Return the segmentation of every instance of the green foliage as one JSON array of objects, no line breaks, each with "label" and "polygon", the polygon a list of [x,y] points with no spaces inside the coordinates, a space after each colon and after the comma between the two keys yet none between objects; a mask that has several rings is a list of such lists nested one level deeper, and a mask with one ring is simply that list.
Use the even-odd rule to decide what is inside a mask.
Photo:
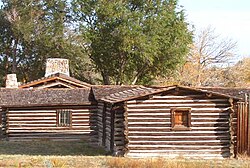
[{"label": "green foliage", "polygon": [[70,65],[72,75],[78,79],[92,83],[98,83],[99,76],[101,75],[105,84],[150,84],[155,77],[167,75],[178,65],[183,62],[185,56],[188,50],[188,44],[191,43],[191,34],[188,30],[183,11],[177,7],[177,0],[165,0],[161,1],[157,0],[150,1],[140,0],[112,1],[104,0],[100,1],[92,0],[43,0],[39,1],[27,0],[2,0],[3,4],[0,10],[0,81],[2,85],[7,73],[17,73],[19,81],[24,82],[40,78],[44,75],[45,61],[49,57],[69,58],[71,66]]},{"label": "green foliage", "polygon": [[[17,73],[19,81],[24,82],[40,78],[44,75],[44,71],[46,59],[52,57],[63,58],[67,58],[74,63],[72,63],[71,70],[74,74],[73,75],[83,80],[87,80],[80,74],[76,66],[87,67],[88,58],[85,51],[82,46],[84,43],[84,39],[80,38],[76,33],[74,33],[70,26],[70,10],[66,0],[44,0],[40,1],[26,0],[21,1],[13,0],[4,0],[2,8],[0,10],[1,19],[0,20],[0,46],[1,50],[0,57],[0,64],[1,72],[0,77],[4,77],[8,73]],[[77,61],[79,65],[75,65]]]},{"label": "green foliage", "polygon": [[177,9],[177,3],[175,0],[153,1],[137,1],[133,0],[119,1],[109,1],[105,0],[101,1],[89,0],[73,0],[72,5],[76,20],[84,36],[89,39],[90,58],[94,63],[97,69],[102,75],[105,84],[115,83],[116,84],[123,84],[148,83],[157,76],[167,75],[169,71],[175,69],[178,64],[182,63],[184,57],[188,51],[188,46],[191,42],[191,34],[187,28],[187,24],[184,19],[184,15],[183,11]]}]

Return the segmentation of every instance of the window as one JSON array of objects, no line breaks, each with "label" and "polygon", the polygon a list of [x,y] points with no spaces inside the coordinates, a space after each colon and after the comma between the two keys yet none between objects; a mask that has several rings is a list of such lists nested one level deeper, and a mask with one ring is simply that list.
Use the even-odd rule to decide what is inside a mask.
[{"label": "window", "polygon": [[59,109],[61,110],[57,110],[57,126],[62,127],[70,127],[72,122],[72,114],[71,110],[65,109]]},{"label": "window", "polygon": [[191,124],[191,108],[174,108],[172,109],[171,110],[171,124],[172,130],[190,130]]}]

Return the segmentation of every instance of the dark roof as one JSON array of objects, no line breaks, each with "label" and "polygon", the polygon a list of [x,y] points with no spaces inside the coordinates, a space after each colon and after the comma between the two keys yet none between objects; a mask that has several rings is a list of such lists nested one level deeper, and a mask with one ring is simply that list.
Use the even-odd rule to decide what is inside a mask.
[{"label": "dark roof", "polygon": [[100,100],[111,103],[116,103],[134,99],[150,95],[156,94],[167,91],[172,90],[177,88],[191,91],[203,93],[210,93],[216,96],[224,97],[228,98],[232,98],[238,100],[239,100],[239,98],[218,92],[212,91],[203,90],[203,89],[187,87],[174,85],[175,86],[155,87],[147,87],[141,86],[130,88],[126,90],[125,89],[121,91],[108,94],[108,93],[102,95],[94,96],[99,98],[96,100]]},{"label": "dark roof", "polygon": [[140,86],[136,85],[123,85],[125,86],[117,85],[93,85],[92,88],[94,95],[94,96],[96,100],[100,100],[102,98],[111,94],[117,93],[122,91],[129,90]]},{"label": "dark roof", "polygon": [[[210,93],[214,95],[228,98],[232,98],[236,100],[240,100],[242,98],[238,96],[233,94],[229,94],[228,92],[222,92],[220,89],[216,90],[212,90],[211,88],[211,90],[204,88],[198,88],[185,86],[177,85],[173,85],[177,88],[185,89],[187,90],[199,92],[204,93]],[[157,87],[167,88],[170,86],[165,87],[167,86],[159,86]]]},{"label": "dark roof", "polygon": [[139,87],[129,88],[129,89],[117,92],[107,95],[101,98],[100,100],[105,101],[111,103],[116,103],[137,98],[142,97],[153,94],[159,93],[163,91],[165,91],[171,89],[170,87],[168,88],[153,88],[141,86],[137,86]]},{"label": "dark roof", "polygon": [[52,75],[51,75],[47,77],[45,77],[32,81],[29,82],[21,85],[18,87],[20,88],[36,87],[36,85],[37,85],[48,82],[48,81],[57,80],[61,80],[72,85],[74,85],[80,88],[90,88],[91,86],[91,84],[86,83],[69,76],[61,73],[57,73]]},{"label": "dark roof", "polygon": [[226,94],[231,96],[236,97],[243,99],[244,99],[245,95],[246,94],[250,94],[250,88],[235,88],[219,87],[201,87],[200,89],[207,91],[217,92],[219,93]]},{"label": "dark roof", "polygon": [[[236,94],[241,93],[242,89],[233,89],[234,93],[229,89],[214,88],[209,90],[208,88],[195,88],[179,86],[157,87],[133,86],[123,86],[106,85],[102,86],[92,86],[92,88],[62,89],[12,89],[0,88],[0,106],[5,107],[18,107],[41,106],[46,106],[69,105],[80,105],[89,104],[95,100],[99,100],[111,103],[117,103],[138,98],[150,95],[152,95],[168,91],[172,92],[173,89],[178,89],[203,93],[210,93],[214,95],[228,98],[239,99]],[[246,89],[244,90],[249,92],[250,90]]]},{"label": "dark roof", "polygon": [[231,98],[236,100],[240,100],[241,98],[234,95],[231,95],[227,93],[219,92],[219,89],[218,91],[214,90],[209,90],[202,88],[197,88],[182,86],[176,86],[183,89],[193,90],[194,91],[205,93],[210,93],[214,95],[223,97],[227,98]]},{"label": "dark roof", "polygon": [[90,89],[85,88],[73,89],[11,89],[1,88],[0,91],[0,106],[11,107],[17,107],[38,106],[45,106],[64,105],[79,105],[90,104]]}]

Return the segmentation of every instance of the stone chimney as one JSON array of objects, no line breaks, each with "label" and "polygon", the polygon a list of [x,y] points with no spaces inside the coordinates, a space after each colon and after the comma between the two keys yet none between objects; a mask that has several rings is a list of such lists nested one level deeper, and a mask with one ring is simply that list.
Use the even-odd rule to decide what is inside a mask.
[{"label": "stone chimney", "polygon": [[48,58],[46,64],[46,68],[45,77],[58,73],[61,73],[69,76],[69,63],[68,59],[56,58]]},{"label": "stone chimney", "polygon": [[7,74],[6,79],[6,88],[18,88],[18,84],[16,74]]}]

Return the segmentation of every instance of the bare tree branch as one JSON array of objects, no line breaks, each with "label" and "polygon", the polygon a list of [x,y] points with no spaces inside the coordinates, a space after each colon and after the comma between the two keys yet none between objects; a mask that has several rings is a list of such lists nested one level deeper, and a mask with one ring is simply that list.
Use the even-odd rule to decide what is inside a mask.
[{"label": "bare tree branch", "polygon": [[[232,60],[235,55],[235,50],[238,44],[231,39],[224,38],[220,38],[220,36],[215,34],[215,30],[210,27],[208,27],[203,30],[199,32],[196,36],[194,40],[194,43],[189,54],[188,58],[188,62],[192,64],[192,66],[188,66],[193,68],[195,70],[192,70],[193,74],[191,73],[186,73],[189,77],[184,79],[189,79],[196,80],[192,82],[193,81],[187,82],[190,83],[196,86],[200,86],[205,84],[208,79],[212,76],[211,72],[208,72],[208,69],[212,67],[218,67]],[[190,75],[194,75],[194,77],[190,78]]]}]

